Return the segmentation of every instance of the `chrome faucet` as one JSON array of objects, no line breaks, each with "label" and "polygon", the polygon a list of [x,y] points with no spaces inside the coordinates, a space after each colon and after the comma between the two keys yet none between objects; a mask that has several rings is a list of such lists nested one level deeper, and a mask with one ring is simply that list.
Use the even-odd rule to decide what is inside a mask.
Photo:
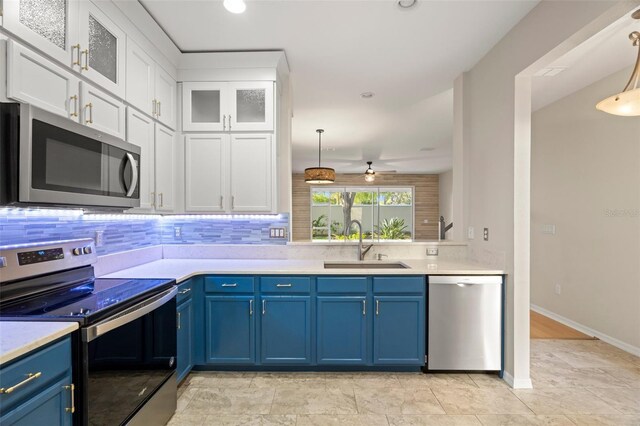
[{"label": "chrome faucet", "polygon": [[348,225],[346,229],[349,230],[353,224],[357,225],[359,229],[359,234],[358,255],[358,259],[359,261],[363,261],[366,254],[373,246],[373,244],[367,246],[363,246],[362,225],[360,221],[353,219]]},{"label": "chrome faucet", "polygon": [[439,226],[440,236],[440,240],[445,240],[446,234],[446,232],[452,228],[453,226],[453,222],[448,225],[447,226],[443,216],[440,216]]}]

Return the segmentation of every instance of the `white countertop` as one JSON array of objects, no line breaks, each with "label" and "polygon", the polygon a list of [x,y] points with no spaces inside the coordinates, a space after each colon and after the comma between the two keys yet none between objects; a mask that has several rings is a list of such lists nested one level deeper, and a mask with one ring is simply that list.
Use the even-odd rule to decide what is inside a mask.
[{"label": "white countertop", "polygon": [[14,359],[51,342],[72,332],[78,329],[78,324],[75,322],[29,322],[7,321],[0,321],[0,365],[8,362]]},{"label": "white countertop", "polygon": [[163,259],[104,275],[103,278],[171,278],[179,282],[183,281],[193,276],[208,274],[284,275],[502,275],[505,271],[467,262],[441,262],[425,259],[402,260],[407,265],[409,269],[325,269],[323,260],[281,260],[263,259],[259,260],[249,259]]}]

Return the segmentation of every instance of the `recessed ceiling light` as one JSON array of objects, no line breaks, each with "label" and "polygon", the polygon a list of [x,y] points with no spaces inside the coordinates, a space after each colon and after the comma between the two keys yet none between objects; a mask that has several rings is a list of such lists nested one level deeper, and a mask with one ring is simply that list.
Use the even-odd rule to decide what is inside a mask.
[{"label": "recessed ceiling light", "polygon": [[361,98],[368,99],[369,99],[375,96],[375,93],[373,92],[364,92],[360,94]]},{"label": "recessed ceiling light", "polygon": [[223,4],[224,6],[227,10],[228,11],[232,13],[237,14],[243,13],[246,9],[246,5],[243,0],[224,0]]},{"label": "recessed ceiling light", "polygon": [[400,8],[407,9],[412,7],[416,5],[417,1],[418,0],[399,0],[397,3]]}]

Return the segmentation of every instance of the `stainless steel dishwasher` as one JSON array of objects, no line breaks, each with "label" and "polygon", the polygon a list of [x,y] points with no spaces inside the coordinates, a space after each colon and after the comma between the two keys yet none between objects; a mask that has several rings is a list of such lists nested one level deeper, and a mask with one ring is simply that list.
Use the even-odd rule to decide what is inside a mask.
[{"label": "stainless steel dishwasher", "polygon": [[503,276],[429,276],[428,293],[428,325],[427,370],[463,370],[502,371]]}]

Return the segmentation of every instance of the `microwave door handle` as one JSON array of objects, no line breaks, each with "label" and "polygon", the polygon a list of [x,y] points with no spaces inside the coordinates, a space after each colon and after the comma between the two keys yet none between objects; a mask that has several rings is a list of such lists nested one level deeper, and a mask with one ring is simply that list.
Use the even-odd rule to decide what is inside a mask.
[{"label": "microwave door handle", "polygon": [[139,178],[138,168],[137,164],[132,154],[128,152],[127,151],[126,156],[131,165],[132,169],[132,182],[130,187],[126,195],[127,197],[131,197],[133,194],[138,184],[138,176]]},{"label": "microwave door handle", "polygon": [[131,322],[153,311],[166,303],[176,296],[178,287],[174,287],[150,299],[133,306],[118,314],[116,314],[96,324],[82,330],[82,342],[89,342],[112,330]]}]

